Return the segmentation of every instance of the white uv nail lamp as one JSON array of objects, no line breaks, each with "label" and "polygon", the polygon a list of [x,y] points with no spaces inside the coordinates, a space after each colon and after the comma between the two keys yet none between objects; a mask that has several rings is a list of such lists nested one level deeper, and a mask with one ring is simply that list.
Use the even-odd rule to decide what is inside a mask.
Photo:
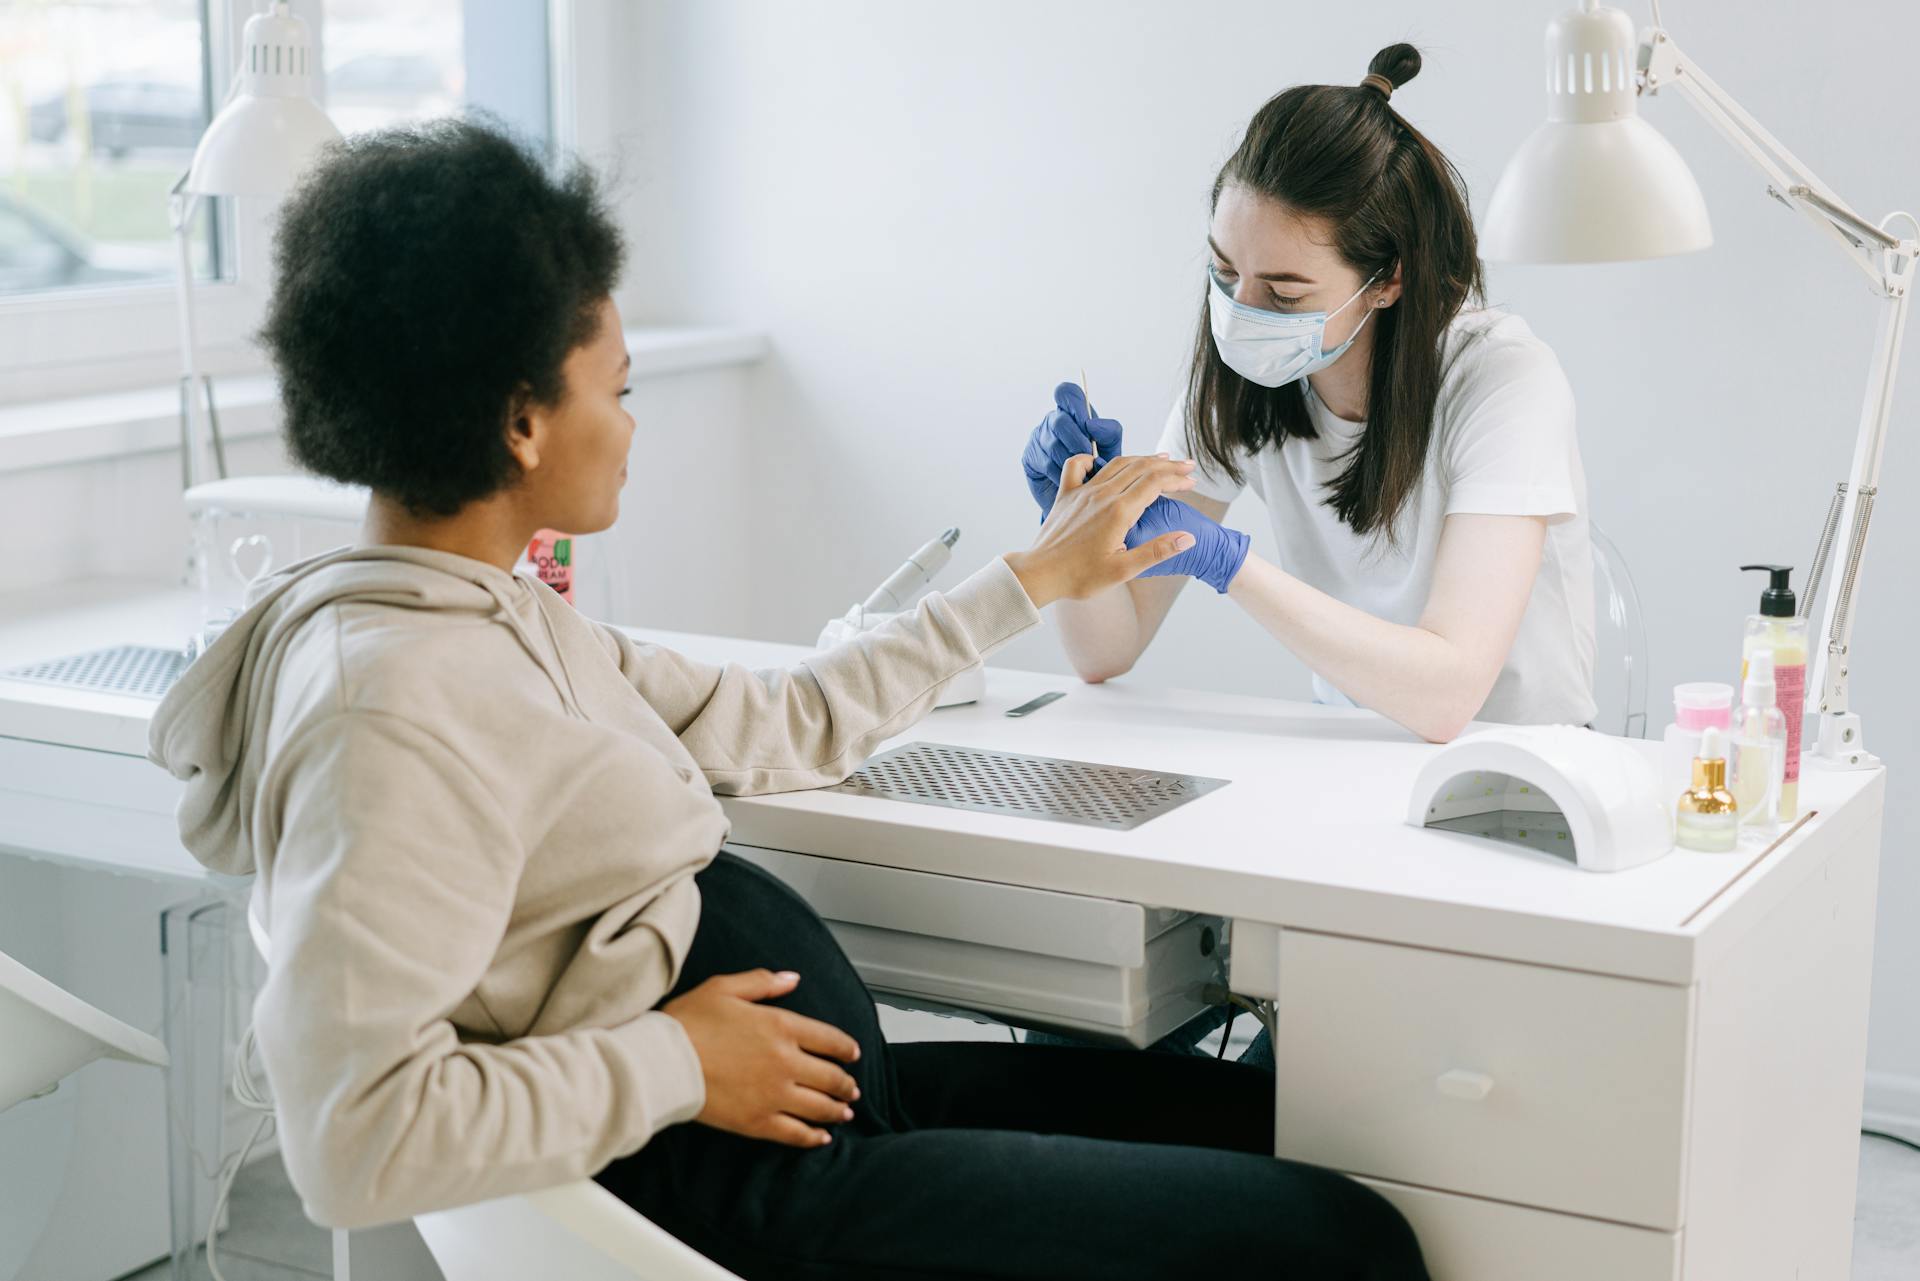
[{"label": "white uv nail lamp", "polygon": [[1673,847],[1672,820],[1652,764],[1632,743],[1573,726],[1510,726],[1465,735],[1436,753],[1418,775],[1409,804],[1409,824],[1516,844],[1563,858],[1583,870],[1613,872],[1642,865],[1666,855]]}]

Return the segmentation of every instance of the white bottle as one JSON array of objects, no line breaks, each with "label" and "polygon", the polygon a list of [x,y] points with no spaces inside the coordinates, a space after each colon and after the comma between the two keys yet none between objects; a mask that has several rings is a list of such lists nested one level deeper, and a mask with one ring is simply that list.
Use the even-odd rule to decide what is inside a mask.
[{"label": "white bottle", "polygon": [[1778,706],[1772,649],[1760,647],[1749,653],[1741,703],[1732,720],[1728,787],[1737,800],[1742,824],[1770,830],[1779,821],[1787,755],[1788,731],[1785,715]]}]

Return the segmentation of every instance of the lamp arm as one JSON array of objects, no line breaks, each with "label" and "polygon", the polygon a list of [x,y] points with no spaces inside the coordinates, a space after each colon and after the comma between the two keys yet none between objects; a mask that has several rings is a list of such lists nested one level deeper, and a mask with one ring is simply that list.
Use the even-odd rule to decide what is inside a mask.
[{"label": "lamp arm", "polygon": [[1809,710],[1819,714],[1818,736],[1809,749],[1825,762],[1859,768],[1878,763],[1864,748],[1859,716],[1849,708],[1850,650],[1857,585],[1875,503],[1899,358],[1903,343],[1920,243],[1907,239],[1898,254],[1890,252],[1890,287],[1876,337],[1854,453],[1834,528],[1847,530],[1844,555],[1837,565],[1838,576],[1824,606],[1821,623],[1826,645],[1814,649],[1808,671]]},{"label": "lamp arm", "polygon": [[1770,195],[1804,215],[1833,240],[1884,294],[1886,270],[1880,255],[1901,242],[1861,216],[1743,108],[1682,51],[1665,30],[1656,26],[1642,34],[1639,52],[1641,91],[1652,96],[1664,88],[1673,88],[1737,150],[1743,154],[1768,178]]},{"label": "lamp arm", "polygon": [[1642,93],[1673,88],[1769,179],[1769,194],[1815,223],[1873,283],[1874,292],[1886,301],[1874,347],[1848,480],[1839,487],[1826,523],[1811,589],[1816,590],[1836,532],[1847,531],[1836,582],[1825,603],[1821,625],[1826,644],[1815,646],[1808,668],[1808,710],[1818,715],[1817,737],[1806,747],[1825,763],[1858,769],[1879,764],[1862,742],[1860,719],[1849,707],[1850,647],[1856,591],[1878,487],[1893,392],[1920,250],[1920,223],[1915,223],[1915,236],[1902,239],[1860,216],[1686,56],[1657,21],[1642,35],[1638,58]]}]

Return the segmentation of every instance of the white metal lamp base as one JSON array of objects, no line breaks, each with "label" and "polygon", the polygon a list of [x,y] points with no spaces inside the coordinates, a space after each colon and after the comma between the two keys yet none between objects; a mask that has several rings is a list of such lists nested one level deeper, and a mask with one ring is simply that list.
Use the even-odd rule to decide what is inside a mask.
[{"label": "white metal lamp base", "polygon": [[1852,713],[1821,715],[1816,746],[1806,756],[1824,768],[1843,770],[1868,770],[1882,767],[1881,759],[1865,749],[1860,715]]}]

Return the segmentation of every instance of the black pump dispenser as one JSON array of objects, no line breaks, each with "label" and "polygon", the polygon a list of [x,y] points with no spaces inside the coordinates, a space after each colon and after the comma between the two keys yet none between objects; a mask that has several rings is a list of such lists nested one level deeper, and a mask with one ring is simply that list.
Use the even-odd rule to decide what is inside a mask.
[{"label": "black pump dispenser", "polygon": [[1762,593],[1758,612],[1763,616],[1793,618],[1797,611],[1796,597],[1789,584],[1791,566],[1757,564],[1741,566],[1743,571],[1767,571],[1770,576],[1769,586]]}]

